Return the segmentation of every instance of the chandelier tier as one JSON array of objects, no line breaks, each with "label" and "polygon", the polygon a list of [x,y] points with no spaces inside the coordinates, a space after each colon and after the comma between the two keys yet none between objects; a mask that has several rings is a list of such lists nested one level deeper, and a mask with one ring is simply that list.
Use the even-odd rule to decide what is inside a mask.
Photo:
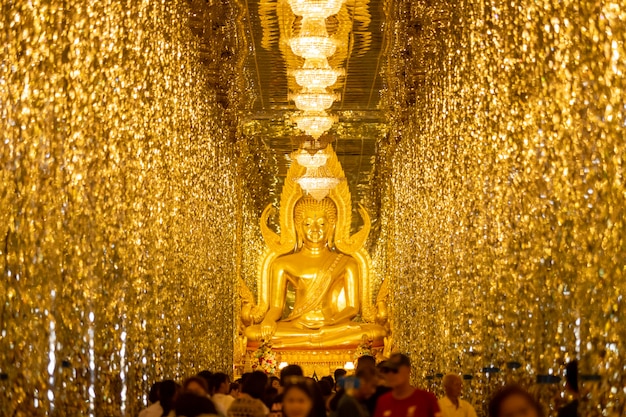
[{"label": "chandelier tier", "polygon": [[294,101],[298,109],[307,112],[318,112],[328,110],[337,99],[339,101],[340,95],[335,93],[307,91],[291,95],[290,94],[290,99]]},{"label": "chandelier tier", "polygon": [[337,120],[337,116],[330,116],[325,112],[305,112],[295,117],[294,120],[298,128],[314,138],[317,139],[324,133],[330,129]]},{"label": "chandelier tier", "polygon": [[317,18],[321,18],[324,19],[330,16],[338,14],[345,0],[288,0],[294,14],[298,16]]},{"label": "chandelier tier", "polygon": [[324,60],[333,55],[336,51],[339,43],[334,39],[328,36],[325,20],[317,18],[304,18],[302,21],[302,27],[299,36],[290,39],[289,43],[293,53],[305,59]]},{"label": "chandelier tier", "polygon": [[302,87],[312,90],[325,89],[335,84],[339,76],[343,75],[345,72],[339,69],[325,68],[308,68],[304,68],[295,70],[291,73],[295,78],[297,84]]},{"label": "chandelier tier", "polygon": [[326,197],[343,179],[332,176],[330,172],[326,166],[319,166],[321,167],[307,168],[305,175],[295,180],[304,191],[315,199],[320,201]]},{"label": "chandelier tier", "polygon": [[333,55],[337,49],[337,42],[333,39],[329,37],[319,36],[299,36],[289,40],[290,46],[294,54],[306,59],[325,59]]},{"label": "chandelier tier", "polygon": [[308,150],[300,148],[292,154],[292,158],[296,160],[298,164],[306,168],[318,168],[326,164],[326,162],[329,156],[326,151],[322,149],[312,152]]}]

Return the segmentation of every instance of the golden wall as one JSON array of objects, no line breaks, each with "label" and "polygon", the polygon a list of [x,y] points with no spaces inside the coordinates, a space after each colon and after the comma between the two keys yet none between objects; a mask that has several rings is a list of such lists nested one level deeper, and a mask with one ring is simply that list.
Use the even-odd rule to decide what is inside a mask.
[{"label": "golden wall", "polygon": [[3,2],[0,8],[0,135],[0,272],[0,416],[76,415],[136,415],[152,382],[164,378],[179,379],[204,369],[232,371],[233,314],[236,253],[237,179],[233,128],[224,122],[229,101],[228,91],[214,82],[237,65],[226,61],[228,45],[218,43],[229,35],[229,26],[207,25],[208,9],[193,11],[200,28],[224,31],[209,48],[189,27],[190,3],[182,0],[138,1],[32,1]]},{"label": "golden wall", "polygon": [[[29,1],[0,5],[0,166],[0,400],[0,415],[135,415],[150,384],[158,378],[181,378],[204,368],[231,371],[239,277],[253,289],[263,245],[258,228],[259,210],[276,197],[274,158],[253,127],[236,127],[237,109],[244,107],[241,61],[246,40],[234,1],[231,9],[213,1]],[[532,0],[390,0],[384,4],[388,15],[386,82],[382,107],[389,115],[389,133],[378,142],[372,199],[381,212],[371,253],[377,277],[391,280],[394,344],[414,358],[416,383],[439,392],[441,374],[451,371],[466,374],[465,396],[479,404],[499,385],[512,380],[526,382],[553,409],[562,404],[561,383],[535,383],[561,374],[566,360],[580,358],[587,417],[597,415],[602,407],[617,415],[624,412],[626,378],[625,263],[624,121],[623,79],[626,29],[626,3]]]},{"label": "golden wall", "polygon": [[416,363],[416,382],[440,392],[441,374],[451,371],[467,374],[465,395],[480,403],[500,384],[513,380],[530,383],[552,410],[566,400],[557,397],[564,383],[551,384],[549,375],[562,375],[567,360],[579,357],[587,398],[584,415],[623,415],[626,401],[626,299],[625,263],[626,199],[624,173],[626,108],[624,102],[626,3],[534,0],[388,1],[390,55],[387,63],[385,101],[390,114],[390,139],[380,144],[393,168],[381,174],[386,194],[383,210],[387,245],[376,261],[386,262],[394,293],[394,338],[400,350],[410,352]]}]

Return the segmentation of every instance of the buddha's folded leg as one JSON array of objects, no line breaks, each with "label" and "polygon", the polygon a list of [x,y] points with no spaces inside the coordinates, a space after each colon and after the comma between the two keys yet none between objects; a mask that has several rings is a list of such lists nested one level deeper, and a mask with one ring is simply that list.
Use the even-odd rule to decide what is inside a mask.
[{"label": "buddha's folded leg", "polygon": [[359,333],[372,333],[370,332],[385,334],[385,331],[383,327],[376,324],[362,323],[351,322],[346,324],[341,325],[327,326],[320,329],[320,333],[327,335],[343,334],[348,333],[352,334]]},{"label": "buddha's folded leg", "polygon": [[[303,328],[299,328],[279,322],[272,338],[272,340],[277,339],[290,339],[288,340],[296,339],[300,340],[303,336],[307,340],[313,335],[320,332],[319,330]],[[261,325],[255,325],[245,328],[245,334],[249,341],[260,341],[263,339],[261,329]]]},{"label": "buddha's folded leg", "polygon": [[[385,329],[381,326],[375,324],[363,323],[353,323],[331,326],[327,326],[317,329],[298,328],[290,324],[279,323],[272,339],[273,346],[277,348],[295,347],[306,348],[316,348],[349,346],[358,344],[363,336],[365,335],[374,340],[382,340],[386,335]],[[245,335],[251,341],[262,341],[261,326],[259,325],[247,327]]]}]

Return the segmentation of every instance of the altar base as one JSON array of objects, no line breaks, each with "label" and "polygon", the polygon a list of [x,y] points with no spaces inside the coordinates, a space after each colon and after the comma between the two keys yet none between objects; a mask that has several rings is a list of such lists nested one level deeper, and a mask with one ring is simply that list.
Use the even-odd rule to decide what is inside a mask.
[{"label": "altar base", "polygon": [[[328,375],[333,375],[335,370],[341,368],[345,368],[346,363],[353,362],[356,367],[356,353],[358,349],[357,345],[351,347],[332,349],[328,348],[322,349],[272,349],[278,363],[296,364],[302,367],[305,376],[311,377],[315,375],[319,378]],[[255,357],[255,353],[258,345],[250,343],[247,347],[243,366],[237,368],[244,372],[251,372]],[[372,354],[378,361],[382,359],[383,346],[381,342],[372,346]],[[279,376],[280,370],[276,369],[276,376]]]}]

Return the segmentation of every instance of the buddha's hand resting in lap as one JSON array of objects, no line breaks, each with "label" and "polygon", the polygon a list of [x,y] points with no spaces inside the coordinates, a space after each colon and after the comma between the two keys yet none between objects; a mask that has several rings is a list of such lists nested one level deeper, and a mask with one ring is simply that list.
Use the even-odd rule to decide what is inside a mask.
[{"label": "buddha's hand resting in lap", "polygon": [[261,325],[261,336],[263,340],[267,341],[271,340],[271,339],[275,333],[277,328],[277,324],[276,321],[267,318],[262,321]]}]

